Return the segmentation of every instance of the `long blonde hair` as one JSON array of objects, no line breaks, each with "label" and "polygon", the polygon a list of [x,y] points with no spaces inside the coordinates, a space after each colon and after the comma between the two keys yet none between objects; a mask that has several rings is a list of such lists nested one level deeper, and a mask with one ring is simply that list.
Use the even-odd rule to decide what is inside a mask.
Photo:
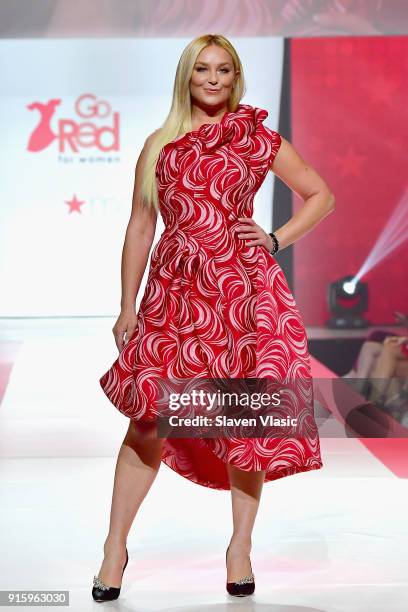
[{"label": "long blonde hair", "polygon": [[152,140],[146,158],[142,180],[141,195],[143,202],[146,206],[153,206],[158,213],[159,207],[155,169],[160,152],[164,145],[187,132],[192,130],[191,111],[191,102],[189,86],[194,65],[199,54],[204,48],[212,44],[216,44],[228,51],[232,58],[234,71],[238,71],[233,89],[228,102],[228,111],[234,111],[238,105],[245,92],[245,84],[242,64],[235,49],[228,39],[219,34],[206,34],[193,39],[182,52],[177,68],[174,82],[172,104],[168,115],[160,129]]}]

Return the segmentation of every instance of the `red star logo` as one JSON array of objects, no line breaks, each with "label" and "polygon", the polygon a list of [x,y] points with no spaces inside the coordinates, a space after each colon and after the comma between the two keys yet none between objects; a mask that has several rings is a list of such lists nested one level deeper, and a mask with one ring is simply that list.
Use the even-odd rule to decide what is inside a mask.
[{"label": "red star logo", "polygon": [[75,211],[80,213],[81,211],[80,206],[86,201],[81,201],[77,199],[76,195],[74,194],[73,198],[70,200],[64,202],[67,203],[69,207],[69,213],[71,213]]},{"label": "red star logo", "polygon": [[400,88],[400,83],[398,79],[391,80],[388,78],[379,75],[372,80],[372,90],[370,93],[370,98],[372,102],[381,104],[382,105],[386,104],[391,106],[394,100],[396,92]]},{"label": "red star logo", "polygon": [[338,161],[338,167],[340,168],[342,176],[349,175],[360,176],[362,168],[361,167],[363,162],[365,161],[366,157],[358,154],[355,150],[353,146],[348,146],[347,153],[346,151],[342,157],[336,156],[335,157]]}]

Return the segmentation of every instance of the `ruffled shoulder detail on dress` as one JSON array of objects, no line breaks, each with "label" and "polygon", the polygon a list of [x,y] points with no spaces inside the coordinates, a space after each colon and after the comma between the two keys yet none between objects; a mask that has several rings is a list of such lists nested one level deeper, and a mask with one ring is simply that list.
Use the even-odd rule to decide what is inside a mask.
[{"label": "ruffled shoulder detail on dress", "polygon": [[247,104],[239,104],[235,111],[227,111],[223,116],[220,122],[216,123],[209,123],[201,125],[199,129],[187,132],[166,144],[164,148],[188,149],[198,144],[204,150],[209,151],[231,141],[236,142],[246,141],[252,135],[257,132],[259,126],[268,116],[268,111],[264,109]]}]

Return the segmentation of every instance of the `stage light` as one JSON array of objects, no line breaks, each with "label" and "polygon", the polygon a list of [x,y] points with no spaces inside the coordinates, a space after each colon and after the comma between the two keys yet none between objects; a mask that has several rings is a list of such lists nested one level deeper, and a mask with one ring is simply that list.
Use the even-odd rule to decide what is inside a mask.
[{"label": "stage light", "polygon": [[356,283],[350,282],[352,281],[348,281],[343,283],[343,288],[346,293],[350,295],[351,295],[356,292],[355,291],[356,287]]},{"label": "stage light", "polygon": [[368,308],[368,289],[367,284],[357,280],[354,276],[349,275],[329,284],[327,297],[329,310],[332,316],[326,323],[327,327],[339,329],[354,329],[365,328],[370,324],[362,315]]}]

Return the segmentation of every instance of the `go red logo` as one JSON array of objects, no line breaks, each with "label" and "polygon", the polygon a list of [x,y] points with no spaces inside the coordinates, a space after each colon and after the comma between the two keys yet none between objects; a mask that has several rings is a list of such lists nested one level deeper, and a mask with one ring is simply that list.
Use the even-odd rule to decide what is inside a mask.
[{"label": "go red logo", "polygon": [[[110,104],[105,100],[98,100],[94,94],[82,94],[75,102],[74,107],[77,118],[59,118],[55,121],[56,108],[60,105],[62,99],[51,99],[46,103],[34,102],[26,106],[31,111],[39,111],[39,122],[30,135],[27,147],[27,151],[36,152],[40,151],[50,146],[56,139],[59,152],[64,153],[81,153],[84,149],[92,147],[104,152],[119,151],[119,112],[113,112]],[[57,128],[52,130],[51,123],[54,118],[53,124]]]}]

